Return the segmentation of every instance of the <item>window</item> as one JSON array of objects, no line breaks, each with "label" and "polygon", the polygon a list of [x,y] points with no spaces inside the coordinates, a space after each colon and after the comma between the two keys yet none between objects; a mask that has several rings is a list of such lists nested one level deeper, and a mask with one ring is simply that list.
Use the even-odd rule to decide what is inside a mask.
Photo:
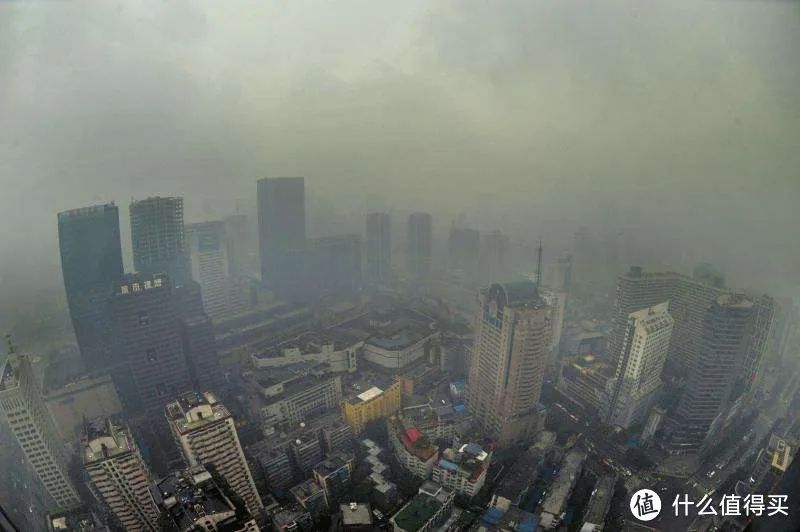
[{"label": "window", "polygon": [[149,315],[147,312],[139,312],[138,315],[138,324],[141,326],[145,326],[150,324],[150,320]]}]

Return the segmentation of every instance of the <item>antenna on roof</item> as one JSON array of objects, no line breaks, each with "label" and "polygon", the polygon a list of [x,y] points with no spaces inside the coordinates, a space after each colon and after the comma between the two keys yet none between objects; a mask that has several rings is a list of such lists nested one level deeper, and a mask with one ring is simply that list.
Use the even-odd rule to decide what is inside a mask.
[{"label": "antenna on roof", "polygon": [[541,289],[542,264],[542,255],[543,251],[541,238],[540,237],[537,252],[537,262],[536,279],[536,283],[537,291]]}]

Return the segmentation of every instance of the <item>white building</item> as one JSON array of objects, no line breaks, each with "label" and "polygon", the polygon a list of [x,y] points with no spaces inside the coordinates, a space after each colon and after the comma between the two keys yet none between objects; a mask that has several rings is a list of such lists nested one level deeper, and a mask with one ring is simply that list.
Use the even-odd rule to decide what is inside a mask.
[{"label": "white building", "polygon": [[617,366],[615,377],[609,381],[607,403],[605,407],[606,421],[610,424],[626,428],[644,419],[652,404],[655,394],[661,385],[660,375],[669,350],[674,321],[668,311],[669,303],[665,302],[629,314],[628,328],[625,334],[621,351],[616,358]]},{"label": "white building", "polygon": [[472,443],[463,445],[458,449],[447,448],[443,451],[438,461],[434,466],[432,472],[432,480],[449,489],[468,497],[474,496],[483,486],[490,463],[491,453],[484,450],[480,445]]},{"label": "white building", "polygon": [[281,367],[303,362],[328,364],[331,372],[337,373],[344,372],[351,373],[357,371],[357,353],[365,345],[362,340],[349,345],[338,345],[334,342],[325,342],[320,344],[317,349],[304,352],[298,347],[291,347],[273,351],[258,353],[251,356],[254,366],[259,369]]},{"label": "white building", "polygon": [[438,447],[432,444],[426,435],[422,434],[416,427],[406,427],[399,418],[394,417],[387,420],[387,427],[389,434],[389,444],[399,464],[410,473],[418,478],[425,479],[429,478],[438,458]]},{"label": "white building", "polygon": [[550,347],[551,350],[557,350],[561,341],[566,305],[567,294],[565,292],[543,291],[541,296],[547,303],[550,308],[551,314],[551,319],[552,335]]},{"label": "white building", "polygon": [[440,334],[417,324],[411,324],[387,335],[377,335],[367,340],[364,345],[363,352],[364,359],[381,367],[391,369],[400,369],[420,360],[429,361],[433,345],[439,341]]},{"label": "white building", "polygon": [[67,457],[58,432],[43,399],[35,378],[29,359],[26,355],[16,355],[12,353],[6,361],[0,373],[0,407],[4,411],[11,431],[19,443],[27,460],[51,497],[55,500],[56,504],[63,507],[79,504],[79,497],[67,473]]},{"label": "white building", "polygon": [[186,225],[185,231],[191,266],[191,278],[200,285],[204,310],[212,319],[224,316],[232,307],[232,289],[230,279],[228,253],[225,241],[225,226],[223,221],[213,221]]},{"label": "white building", "polygon": [[159,513],[149,488],[150,482],[150,473],[139,452],[128,428],[114,424],[110,419],[103,426],[98,428],[87,424],[81,443],[81,451],[84,466],[96,494],[107,506],[126,530],[155,530]]},{"label": "white building", "polygon": [[192,467],[199,465],[212,466],[227,482],[233,491],[243,499],[249,511],[255,515],[264,508],[257,491],[237,434],[233,418],[227,408],[216,400],[215,396],[208,392],[201,394],[189,392],[181,395],[179,399],[167,405],[166,410],[167,418],[174,436],[188,465]]}]

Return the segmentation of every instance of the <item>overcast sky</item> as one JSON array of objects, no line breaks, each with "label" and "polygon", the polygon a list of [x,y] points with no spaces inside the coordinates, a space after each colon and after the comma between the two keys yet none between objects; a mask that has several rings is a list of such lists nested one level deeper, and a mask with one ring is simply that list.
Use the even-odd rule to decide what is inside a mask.
[{"label": "overcast sky", "polygon": [[398,208],[432,210],[443,225],[458,212],[500,225],[505,217],[524,229],[531,211],[541,223],[590,224],[603,211],[628,227],[642,223],[641,239],[680,241],[739,272],[762,270],[771,281],[796,285],[800,272],[800,58],[800,2],[740,1],[462,1],[258,2],[174,0],[77,2],[0,0],[0,294],[58,260],[55,212],[113,198],[121,205],[125,227],[129,198],[168,193],[186,196],[187,222],[253,208],[256,177],[306,175],[308,194],[342,212],[363,210],[371,193]]}]

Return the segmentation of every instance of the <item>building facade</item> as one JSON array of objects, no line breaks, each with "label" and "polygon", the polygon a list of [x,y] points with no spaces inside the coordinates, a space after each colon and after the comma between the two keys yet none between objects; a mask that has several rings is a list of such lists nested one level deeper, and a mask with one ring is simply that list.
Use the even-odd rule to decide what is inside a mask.
[{"label": "building facade", "polygon": [[110,319],[110,300],[115,284],[123,277],[118,207],[112,203],[65,211],[58,214],[58,228],[61,263],[64,283],[71,320],[85,369],[90,372],[107,367],[110,363],[113,343]]},{"label": "building facade", "polygon": [[213,468],[228,484],[233,491],[244,500],[248,510],[255,515],[264,509],[238,437],[233,417],[225,406],[218,402],[215,396],[208,392],[202,394],[187,392],[166,407],[166,415],[173,435],[187,463],[191,468],[200,465]]},{"label": "building facade", "polygon": [[752,337],[757,311],[753,301],[739,295],[725,295],[718,296],[706,314],[697,358],[675,413],[667,420],[665,445],[668,451],[678,454],[690,454],[699,452],[716,419],[725,414],[733,399],[736,388],[742,386],[745,361]]},{"label": "building facade", "polygon": [[467,387],[467,405],[484,430],[504,444],[527,439],[539,429],[540,417],[539,401],[552,335],[549,308],[539,295],[535,283],[526,281],[517,283],[497,284],[480,290],[474,322],[475,339],[471,355]]},{"label": "building facade", "polygon": [[144,413],[161,418],[164,406],[177,389],[183,391],[191,389],[190,376],[178,325],[179,312],[169,278],[163,274],[149,275],[128,275],[118,286],[112,302],[114,328],[117,344],[117,359],[124,369],[114,374],[124,407],[130,414]]},{"label": "building facade", "polygon": [[391,234],[390,217],[388,213],[376,212],[367,214],[366,219],[366,280],[369,285],[385,285],[391,280]]},{"label": "building facade", "polygon": [[432,251],[432,219],[429,213],[418,212],[409,215],[408,222],[408,245],[407,254],[409,279],[413,282],[418,283],[422,283],[429,280],[431,271]]},{"label": "building facade", "polygon": [[79,497],[68,475],[67,467],[68,459],[55,425],[46,407],[27,355],[18,355],[11,353],[3,365],[0,375],[0,406],[5,414],[11,431],[22,449],[24,456],[49,494],[58,506],[69,507],[79,503]]},{"label": "building facade", "polygon": [[107,419],[102,426],[97,427],[87,423],[81,441],[81,454],[83,465],[91,483],[93,490],[114,515],[125,530],[138,530],[155,531],[159,513],[150,490],[151,475],[136,445],[128,428]]},{"label": "building facade", "polygon": [[279,295],[284,293],[287,276],[291,274],[292,266],[288,251],[305,248],[306,243],[305,190],[304,177],[283,177],[258,179],[257,186],[259,236],[262,281]]},{"label": "building facade", "polygon": [[200,285],[204,310],[211,317],[217,319],[223,317],[233,308],[232,299],[232,288],[230,279],[228,249],[226,242],[225,224],[221,221],[211,221],[186,225],[185,233],[190,264],[191,278]]},{"label": "building facade", "polygon": [[152,197],[143,200],[133,201],[129,206],[134,267],[137,273],[150,274],[167,274],[175,285],[182,284],[189,276],[184,227],[183,197]]},{"label": "building facade", "polygon": [[604,413],[606,423],[628,429],[633,424],[643,421],[654,401],[656,392],[661,388],[661,372],[668,353],[674,322],[668,311],[669,303],[665,302],[654,306],[634,312],[629,315],[628,329],[623,340],[622,354],[617,360],[617,366],[614,378],[609,381],[609,391]]},{"label": "building facade", "polygon": [[379,419],[385,418],[397,412],[401,405],[401,385],[399,381],[395,381],[384,390],[374,387],[342,402],[343,418],[346,423],[351,426],[355,434],[361,434],[366,424]]}]

